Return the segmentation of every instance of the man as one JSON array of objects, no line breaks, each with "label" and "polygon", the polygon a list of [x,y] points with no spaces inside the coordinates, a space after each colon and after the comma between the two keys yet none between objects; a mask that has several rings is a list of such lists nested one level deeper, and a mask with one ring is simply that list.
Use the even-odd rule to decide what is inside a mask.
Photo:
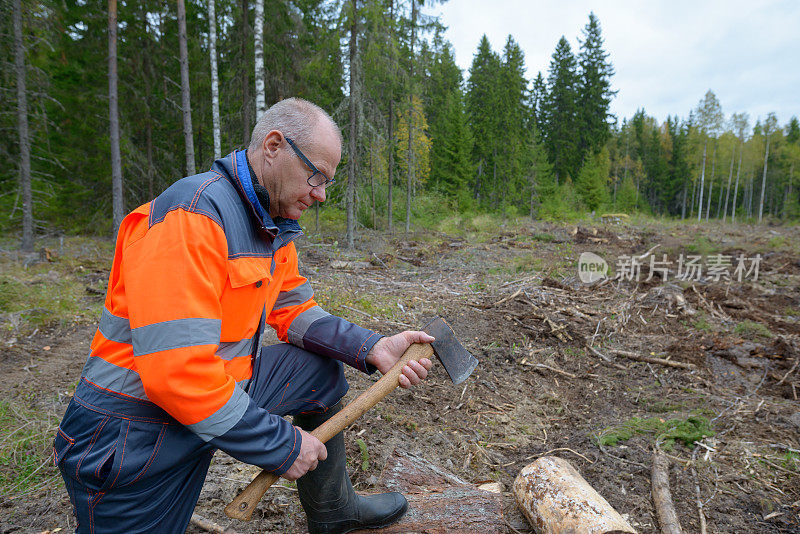
[{"label": "man", "polygon": [[[324,445],[308,433],[337,412],[347,388],[342,361],[364,372],[387,372],[411,343],[433,341],[426,333],[409,331],[386,338],[327,313],[316,304],[308,281],[300,275],[294,241],[301,233],[297,220],[314,201],[322,202],[340,160],[341,136],[333,120],[314,104],[298,99],[286,99],[270,108],[255,127],[249,149],[216,161],[209,172],[179,180],[153,201],[131,212],[120,226],[104,309],[79,385],[61,423],[54,444],[55,456],[78,520],[77,532],[172,533],[185,532],[215,449],[296,482],[311,532],[340,532],[389,525],[406,513],[406,499],[396,492],[367,497],[356,496],[346,472],[342,433]],[[405,367],[399,385],[410,387],[425,378],[432,363],[426,359]],[[285,343],[261,348],[261,339],[267,322]],[[292,414],[294,426],[281,417]]]}]

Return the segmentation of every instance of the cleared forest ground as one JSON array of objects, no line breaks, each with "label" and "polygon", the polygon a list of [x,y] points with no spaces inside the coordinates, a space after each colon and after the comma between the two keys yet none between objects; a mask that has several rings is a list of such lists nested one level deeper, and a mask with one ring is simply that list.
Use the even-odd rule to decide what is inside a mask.
[{"label": "cleared forest ground", "polygon": [[[412,235],[362,234],[355,253],[341,249],[334,236],[312,234],[299,242],[301,268],[314,284],[317,299],[327,310],[384,333],[418,327],[437,314],[446,317],[465,346],[481,361],[473,377],[455,388],[437,364],[429,381],[410,391],[398,390],[346,431],[352,477],[358,491],[377,491],[381,469],[394,449],[416,454],[470,482],[502,482],[506,529],[529,530],[509,490],[521,467],[546,453],[565,457],[640,532],[658,531],[650,490],[650,472],[655,441],[670,455],[672,495],[685,532],[699,532],[698,500],[712,532],[800,532],[800,369],[800,237],[795,227],[697,225],[645,220],[636,224],[509,222],[478,218],[458,222],[449,233],[431,231]],[[47,240],[43,254],[21,259],[5,239],[0,264],[0,456],[0,532],[38,532],[74,529],[66,493],[48,454],[53,433],[76,385],[100,309],[112,248],[106,240]],[[198,505],[197,514],[238,532],[303,532],[306,525],[291,483],[269,490],[249,524],[226,519],[222,508],[258,471],[217,452]],[[578,279],[579,254],[593,251],[614,267],[646,252],[639,277],[586,285]],[[679,256],[701,256],[704,267],[700,280],[676,280]],[[352,399],[376,379],[348,369]],[[716,267],[734,278],[707,279],[706,263],[729,257],[732,264]],[[757,281],[752,270],[736,280],[737,257],[743,256],[749,269],[758,253],[761,257]],[[649,277],[651,256],[659,260],[671,261],[670,272]],[[42,293],[41,302],[17,310],[19,300]],[[643,356],[673,363],[638,361]],[[60,303],[48,299],[55,289]]]}]

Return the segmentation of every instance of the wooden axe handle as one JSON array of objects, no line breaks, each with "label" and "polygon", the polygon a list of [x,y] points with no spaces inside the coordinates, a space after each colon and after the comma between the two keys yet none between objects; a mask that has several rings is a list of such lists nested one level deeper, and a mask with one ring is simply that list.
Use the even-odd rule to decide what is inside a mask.
[{"label": "wooden axe handle", "polygon": [[[331,418],[310,433],[324,443],[346,428],[395,389],[399,384],[399,377],[402,372],[402,368],[411,360],[418,361],[424,358],[431,358],[434,350],[430,344],[413,343],[405,352],[393,367],[373,385]],[[256,506],[267,490],[272,485],[278,480],[279,476],[263,470],[256,478],[249,483],[247,487],[225,507],[224,511],[228,517],[245,521],[249,521]]]}]

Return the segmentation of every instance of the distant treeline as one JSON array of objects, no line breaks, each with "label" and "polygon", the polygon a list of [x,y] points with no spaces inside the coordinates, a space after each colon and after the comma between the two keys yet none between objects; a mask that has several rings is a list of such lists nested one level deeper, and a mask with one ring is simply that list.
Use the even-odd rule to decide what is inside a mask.
[{"label": "distant treeline", "polygon": [[[346,184],[329,190],[330,204],[347,207],[350,234],[360,225],[385,229],[430,218],[430,212],[494,212],[552,218],[569,217],[588,210],[639,211],[684,218],[799,217],[797,176],[800,172],[800,127],[796,118],[781,126],[772,114],[751,124],[746,114],[734,114],[727,120],[711,90],[685,118],[674,115],[661,124],[641,110],[630,118],[615,118],[609,111],[614,70],[596,17],[591,13],[574,52],[564,36],[556,45],[547,73],[526,79],[523,51],[511,36],[498,54],[483,36],[467,74],[459,70],[439,20],[423,13],[432,5],[415,0],[185,0],[188,78],[181,80],[178,3],[144,0],[123,2],[11,0],[13,16],[0,19],[0,52],[5,68],[0,70],[0,154],[7,163],[0,168],[0,230],[22,229],[26,204],[32,211],[36,233],[57,232],[112,233],[112,141],[108,83],[112,78],[118,86],[122,190],[120,206],[128,212],[192,170],[205,171],[216,157],[215,138],[223,154],[246,145],[257,116],[265,107],[289,95],[307,98],[331,112],[340,125],[345,139],[343,160],[337,177]],[[23,116],[29,148],[32,204],[25,201]],[[109,57],[116,58],[116,77],[110,68]],[[23,80],[26,99],[18,97]],[[107,14],[117,9],[115,23]]]}]

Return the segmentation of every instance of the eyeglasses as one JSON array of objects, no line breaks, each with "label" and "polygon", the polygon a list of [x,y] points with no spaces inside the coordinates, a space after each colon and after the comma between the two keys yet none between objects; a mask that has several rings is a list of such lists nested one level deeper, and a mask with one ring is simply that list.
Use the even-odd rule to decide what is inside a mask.
[{"label": "eyeglasses", "polygon": [[312,187],[316,187],[332,185],[336,182],[335,178],[329,178],[312,163],[300,150],[290,138],[284,136],[288,143],[297,155],[313,173],[307,180],[308,185]]}]

